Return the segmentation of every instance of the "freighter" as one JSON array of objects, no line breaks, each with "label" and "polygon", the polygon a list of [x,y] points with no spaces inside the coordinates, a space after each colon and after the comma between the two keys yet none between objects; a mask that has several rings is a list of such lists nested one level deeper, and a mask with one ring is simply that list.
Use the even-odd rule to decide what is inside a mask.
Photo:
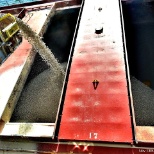
[{"label": "freighter", "polygon": [[24,3],[21,1],[17,4],[13,4],[0,7],[0,153],[7,153],[11,154],[18,153],[36,153],[40,154],[53,153],[63,153],[114,154],[125,154],[154,153],[154,92],[153,67],[154,13],[153,9],[154,5],[153,0],[138,1],[134,0],[97,0],[93,1],[87,0],[41,0],[39,1],[31,1]]}]

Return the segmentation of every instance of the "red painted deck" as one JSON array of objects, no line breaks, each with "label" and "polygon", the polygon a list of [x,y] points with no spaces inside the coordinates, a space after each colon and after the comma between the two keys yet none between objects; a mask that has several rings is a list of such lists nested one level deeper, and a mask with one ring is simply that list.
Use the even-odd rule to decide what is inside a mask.
[{"label": "red painted deck", "polygon": [[[85,0],[85,3],[82,15],[74,52],[65,99],[59,134],[59,140],[85,140],[96,141],[119,142],[123,142],[132,143],[132,133],[130,113],[128,95],[125,69],[123,39],[122,38],[119,2],[117,0],[99,1],[91,1]],[[103,33],[98,35],[94,33],[96,24],[103,25]],[[94,79],[99,82],[97,89],[93,84]],[[102,12],[97,13],[98,8],[102,7]]]}]

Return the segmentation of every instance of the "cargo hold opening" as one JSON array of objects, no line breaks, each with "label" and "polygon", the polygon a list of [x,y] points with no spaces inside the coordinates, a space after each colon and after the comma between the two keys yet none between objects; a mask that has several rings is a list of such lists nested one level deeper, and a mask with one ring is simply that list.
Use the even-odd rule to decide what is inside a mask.
[{"label": "cargo hold opening", "polygon": [[[61,88],[59,92],[57,90],[57,95],[53,95],[57,98],[52,98],[52,88],[54,88],[54,86],[49,86],[50,79],[51,71],[49,71],[49,68],[47,64],[42,59],[39,54],[36,54],[36,56],[29,75],[26,82],[19,99],[12,115],[10,122],[13,123],[55,123],[56,118],[61,94]],[[67,66],[67,65],[71,47],[79,10],[81,8],[77,7],[75,8],[68,8],[64,10],[57,10],[55,14],[51,19],[48,25],[48,27],[43,37],[43,40],[45,43],[53,53],[56,58],[65,71]],[[56,102],[52,101],[56,99]]]},{"label": "cargo hold opening", "polygon": [[136,125],[139,126],[154,126],[154,86],[154,45],[154,12],[153,10],[154,6],[154,2],[138,1],[125,2],[127,1],[123,2],[123,11],[125,28],[126,42],[128,56],[129,68],[130,68],[132,93],[133,97],[133,105],[134,105]]}]

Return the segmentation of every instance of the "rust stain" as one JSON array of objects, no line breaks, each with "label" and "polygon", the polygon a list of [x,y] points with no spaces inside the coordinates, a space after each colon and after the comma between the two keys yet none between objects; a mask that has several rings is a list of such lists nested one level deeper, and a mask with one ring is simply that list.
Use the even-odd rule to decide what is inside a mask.
[{"label": "rust stain", "polygon": [[136,129],[136,136],[138,141],[151,142],[153,142],[154,140],[154,127],[150,126],[137,126],[135,127]]}]

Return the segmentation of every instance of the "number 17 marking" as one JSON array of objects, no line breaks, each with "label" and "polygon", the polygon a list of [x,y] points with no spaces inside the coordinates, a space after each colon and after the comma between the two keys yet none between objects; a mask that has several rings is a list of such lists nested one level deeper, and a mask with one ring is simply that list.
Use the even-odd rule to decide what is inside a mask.
[{"label": "number 17 marking", "polygon": [[92,133],[92,131],[89,135],[89,138],[92,139],[92,138],[97,139],[98,137],[98,133]]}]

